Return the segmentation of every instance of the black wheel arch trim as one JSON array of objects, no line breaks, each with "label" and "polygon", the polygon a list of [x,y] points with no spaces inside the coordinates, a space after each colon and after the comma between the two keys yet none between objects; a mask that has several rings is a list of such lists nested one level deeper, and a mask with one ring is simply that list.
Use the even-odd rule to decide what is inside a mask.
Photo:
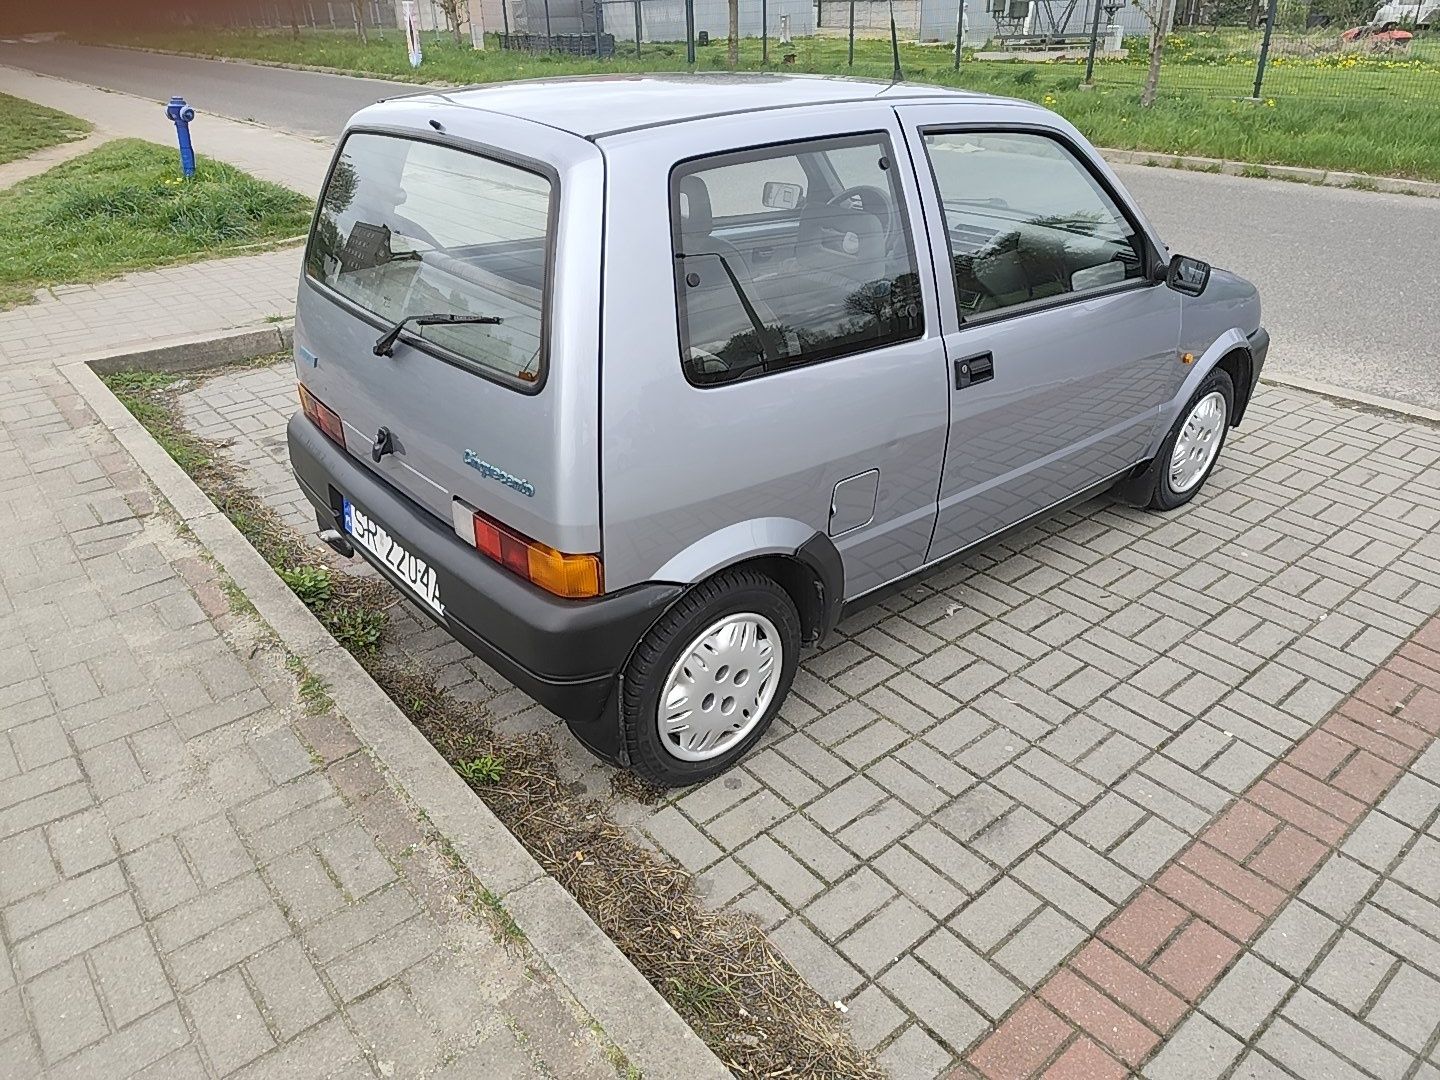
[{"label": "black wheel arch trim", "polygon": [[796,557],[814,576],[813,582],[816,592],[812,614],[818,616],[813,622],[807,620],[805,610],[801,611],[802,626],[813,627],[810,643],[819,644],[833,631],[840,621],[844,606],[844,566],[840,553],[830,537],[818,531],[796,551]]}]

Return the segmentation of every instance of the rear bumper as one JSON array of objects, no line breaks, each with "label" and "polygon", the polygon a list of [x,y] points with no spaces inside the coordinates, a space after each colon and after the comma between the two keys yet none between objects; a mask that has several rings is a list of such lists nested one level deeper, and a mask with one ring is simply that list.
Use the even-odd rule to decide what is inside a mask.
[{"label": "rear bumper", "polygon": [[[416,605],[482,660],[572,726],[578,737],[599,754],[614,759],[617,755],[611,698],[616,679],[637,641],[684,588],[677,584],[648,583],[592,600],[579,601],[556,598],[489,561],[459,539],[448,522],[439,521],[340,449],[298,412],[288,426],[289,453],[295,474],[323,526],[343,532],[342,497],[355,502],[436,572],[445,612],[441,617],[422,604]],[[389,568],[356,544],[356,550],[392,582],[399,583]]]}]

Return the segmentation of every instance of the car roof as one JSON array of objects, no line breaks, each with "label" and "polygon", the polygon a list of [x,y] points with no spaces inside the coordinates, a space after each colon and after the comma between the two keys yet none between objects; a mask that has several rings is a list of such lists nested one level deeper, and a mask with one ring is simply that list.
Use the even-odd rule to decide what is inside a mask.
[{"label": "car roof", "polygon": [[[883,98],[886,102],[945,99],[994,103],[1006,100],[988,95],[922,84],[895,83],[835,76],[724,72],[720,73],[639,73],[527,80],[424,92],[399,99],[412,106],[426,101],[513,116],[594,140],[605,135],[710,117],[783,108],[803,108]],[[365,111],[367,121],[384,112],[384,104]]]}]

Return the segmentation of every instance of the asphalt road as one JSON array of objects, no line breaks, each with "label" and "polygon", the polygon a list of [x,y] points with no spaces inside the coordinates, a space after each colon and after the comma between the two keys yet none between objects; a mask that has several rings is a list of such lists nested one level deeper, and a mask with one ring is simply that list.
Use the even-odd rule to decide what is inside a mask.
[{"label": "asphalt road", "polygon": [[[1440,238],[1440,200],[1124,165],[1116,168],[1174,251],[1194,255],[1246,275],[1260,285],[1272,346],[1268,371],[1440,409],[1440,268],[1434,249]],[[0,63],[162,100],[181,92],[198,109],[318,137],[332,137],[352,112],[376,100],[417,89],[407,84],[65,44],[0,44]]]},{"label": "asphalt road", "polygon": [[215,61],[59,43],[31,44],[0,42],[0,63],[162,101],[178,93],[199,111],[253,122],[304,135],[333,138],[355,111],[380,99],[425,89],[411,84],[302,71],[237,62]]}]

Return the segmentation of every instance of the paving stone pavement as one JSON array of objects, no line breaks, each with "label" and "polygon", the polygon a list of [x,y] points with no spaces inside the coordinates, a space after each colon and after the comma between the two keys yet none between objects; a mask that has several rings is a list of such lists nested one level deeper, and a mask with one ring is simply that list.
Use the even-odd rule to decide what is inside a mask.
[{"label": "paving stone pavement", "polygon": [[432,1077],[615,1078],[600,1039],[524,952],[507,951],[459,899],[470,884],[456,875],[341,719],[303,711],[280,651],[247,615],[235,615],[203,554],[155,506],[136,467],[56,372],[40,365],[0,373],[0,532],[6,547],[0,566],[0,1077]]},{"label": "paving stone pavement", "polygon": [[[652,808],[616,801],[615,813],[696,875],[711,904],[752,913],[816,990],[845,1006],[853,1033],[902,1080],[957,1076],[1247,1076],[1440,1078],[1440,846],[1440,755],[1433,745],[1440,675],[1440,431],[1266,385],[1199,500],[1181,512],[1155,516],[1095,499],[846,621],[824,651],[808,654],[782,717],[743,767]],[[313,517],[288,476],[283,437],[294,373],[287,364],[215,378],[184,397],[195,430],[224,441],[268,500],[295,526],[313,530]],[[392,617],[393,642],[430,663],[453,692],[485,703],[505,726],[554,731],[562,769],[607,795],[609,770],[589,760],[558,723],[404,604]]]},{"label": "paving stone pavement", "polygon": [[132,344],[137,349],[167,338],[256,325],[293,316],[301,253],[297,246],[254,255],[244,255],[134,273],[109,281],[39,290],[35,302],[0,312],[0,372],[33,361],[53,362],[100,350],[116,350]]}]

